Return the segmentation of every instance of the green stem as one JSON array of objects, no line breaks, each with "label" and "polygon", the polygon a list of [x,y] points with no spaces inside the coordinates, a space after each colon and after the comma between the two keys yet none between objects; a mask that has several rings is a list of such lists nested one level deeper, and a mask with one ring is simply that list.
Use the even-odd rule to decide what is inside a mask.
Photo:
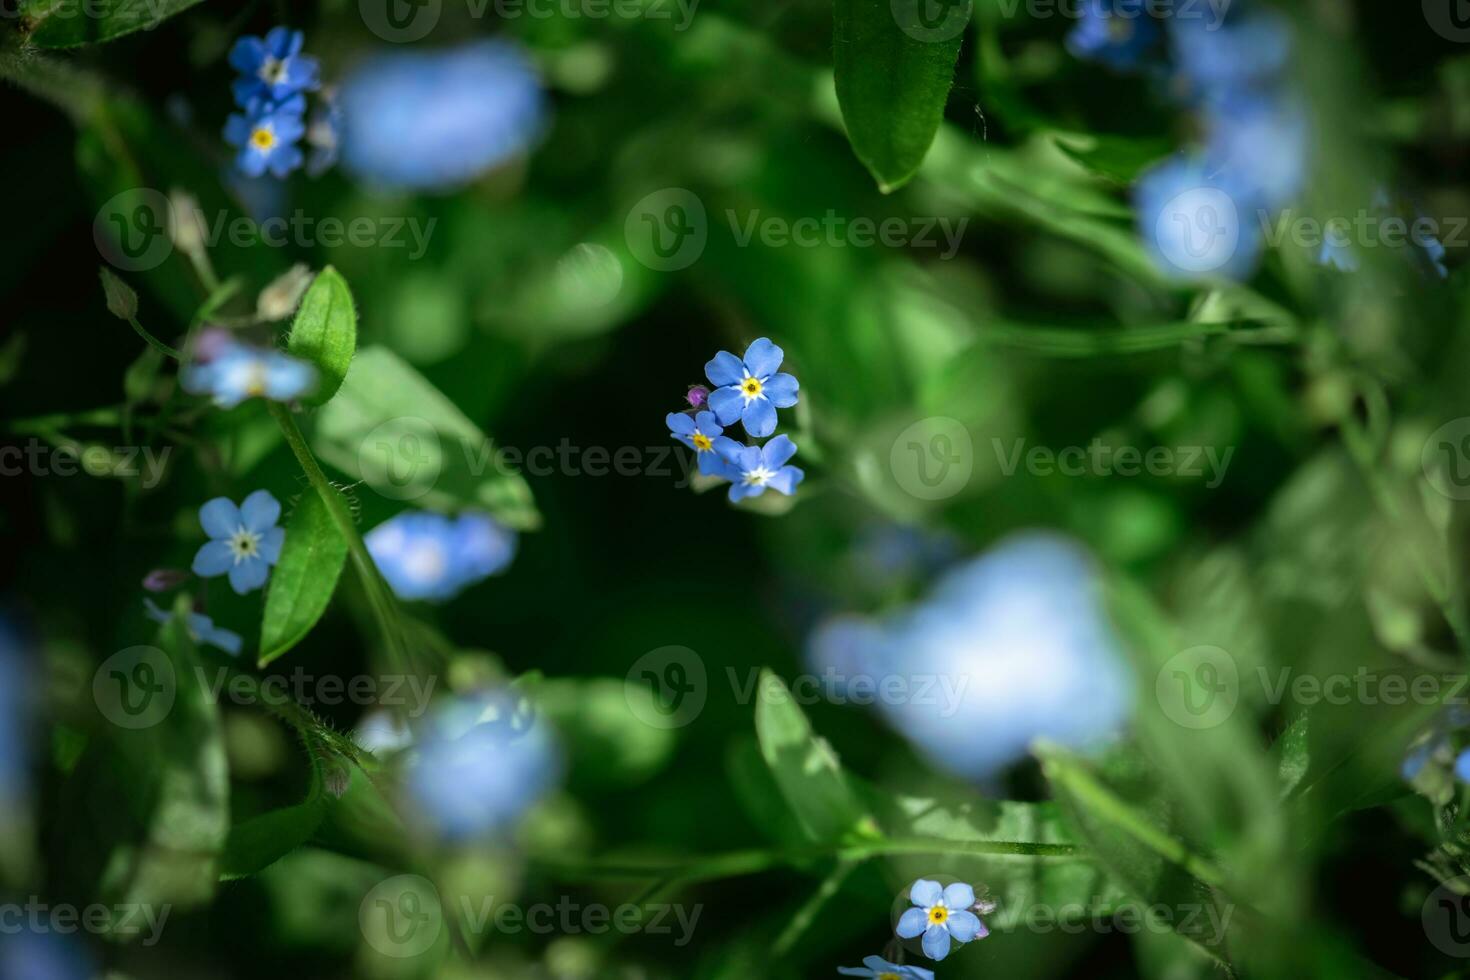
[{"label": "green stem", "polygon": [[149,345],[160,353],[176,361],[182,361],[183,357],[180,352],[158,340],[142,326],[136,317],[129,317],[128,321],[137,334]]},{"label": "green stem", "polygon": [[267,402],[270,413],[275,419],[313,488],[322,499],[334,524],[347,542],[351,557],[392,656],[400,667],[407,665],[408,660],[405,642],[396,611],[396,605],[364,543],[342,495],[327,479],[290,412],[283,404]]},{"label": "green stem", "polygon": [[772,953],[777,959],[784,958],[797,945],[810,928],[823,907],[833,898],[858,865],[857,861],[843,861],[824,879],[818,888],[792,917],[787,927],[773,944]]}]

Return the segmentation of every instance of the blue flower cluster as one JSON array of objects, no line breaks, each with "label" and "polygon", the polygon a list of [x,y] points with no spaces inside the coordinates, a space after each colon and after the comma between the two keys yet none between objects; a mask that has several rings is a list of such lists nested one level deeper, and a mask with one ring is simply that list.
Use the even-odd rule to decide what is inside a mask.
[{"label": "blue flower cluster", "polygon": [[263,397],[275,401],[292,401],[310,394],[317,382],[316,370],[312,365],[276,350],[259,348],[237,341],[224,330],[205,331],[196,347],[192,361],[180,371],[180,384],[190,394],[211,396],[215,404],[223,408],[233,408],[248,398]]},{"label": "blue flower cluster", "polygon": [[[705,366],[705,374],[714,388],[705,395],[703,388],[692,388],[688,399],[695,407],[686,412],[669,414],[665,419],[673,438],[694,450],[701,475],[730,481],[729,499],[733,502],[761,495],[768,488],[790,496],[804,477],[803,470],[788,463],[798,449],[788,436],[779,434],[762,445],[743,445],[724,435],[724,429],[739,422],[752,439],[770,438],[777,425],[777,410],[797,404],[799,384],[794,376],[780,371],[785,352],[766,337],[749,345],[743,358],[722,350]],[[707,411],[698,407],[707,403]]]},{"label": "blue flower cluster", "polygon": [[453,518],[427,511],[409,511],[398,515],[374,528],[363,538],[369,552],[393,591],[403,600],[443,602],[508,566],[515,556],[519,536],[484,513],[468,512]]},{"label": "blue flower cluster", "polygon": [[236,167],[248,177],[259,177],[268,172],[281,179],[303,164],[304,156],[297,144],[306,133],[306,93],[319,89],[319,67],[315,58],[302,54],[303,34],[278,25],[263,37],[249,36],[238,38],[229,55],[229,63],[240,75],[232,86],[235,102],[242,112],[230,115],[224,128],[224,140],[238,148]]},{"label": "blue flower cluster", "polygon": [[1163,34],[1158,21],[1149,10],[1150,0],[1087,0],[1081,9],[1081,17],[1066,39],[1066,47],[1076,57],[1097,62],[1118,71],[1139,70],[1152,64],[1162,45]]},{"label": "blue flower cluster", "polygon": [[389,51],[364,60],[343,79],[338,103],[349,124],[343,133],[342,156],[343,167],[365,181],[389,189],[445,190],[461,185],[526,150],[546,125],[546,99],[534,68],[519,48],[502,41],[475,41],[447,51]]},{"label": "blue flower cluster", "polygon": [[886,720],[938,766],[966,778],[985,780],[1025,756],[1035,740],[1043,739],[1077,749],[1091,748],[1117,734],[1131,714],[1135,682],[1101,602],[1097,573],[1087,555],[1071,541],[1051,534],[1027,532],[1005,540],[985,555],[954,567],[940,578],[925,599],[879,620],[844,617],[819,630],[807,653],[816,671],[831,669],[847,679],[924,678],[937,678],[935,698],[884,701],[878,705]]},{"label": "blue flower cluster", "polygon": [[1401,776],[1424,795],[1440,805],[1448,804],[1455,796],[1455,783],[1470,784],[1470,745],[1456,735],[1470,727],[1470,709],[1456,706],[1441,714],[1427,732],[1421,735],[1404,759],[1401,768]]}]

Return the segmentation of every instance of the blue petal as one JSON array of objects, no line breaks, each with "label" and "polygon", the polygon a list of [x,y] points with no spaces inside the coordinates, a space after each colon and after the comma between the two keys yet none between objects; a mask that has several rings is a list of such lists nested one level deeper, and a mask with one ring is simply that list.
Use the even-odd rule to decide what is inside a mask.
[{"label": "blue petal", "polygon": [[[294,146],[280,146],[272,153],[269,163],[270,172],[278,178],[285,178],[291,172],[301,166],[304,160],[304,155],[300,149]],[[296,396],[286,395],[276,400],[283,400]]]},{"label": "blue petal", "polygon": [[901,916],[895,930],[896,934],[901,938],[912,939],[924,933],[927,927],[927,914],[923,908],[913,907],[906,910]]},{"label": "blue petal", "polygon": [[899,975],[907,980],[934,980],[935,976],[933,971],[923,968],[915,966],[904,966],[899,968]]},{"label": "blue petal", "polygon": [[245,74],[254,74],[259,68],[264,59],[266,53],[264,45],[260,38],[251,36],[244,36],[237,39],[230,52],[228,60],[231,67]]},{"label": "blue petal", "polygon": [[956,940],[962,943],[969,942],[977,937],[988,934],[980,920],[974,913],[964,909],[951,912],[946,921],[946,926],[951,936]]},{"label": "blue petal", "polygon": [[767,481],[768,486],[785,495],[791,495],[804,477],[804,472],[799,468],[792,466],[785,466]]},{"label": "blue petal", "polygon": [[740,480],[737,472],[728,493],[728,499],[733,503],[752,496],[759,496],[764,490],[764,486],[749,485]]},{"label": "blue petal", "polygon": [[[265,378],[265,393],[268,398],[278,401],[287,401],[299,398],[309,393],[316,384],[316,372],[313,366],[284,354],[275,353],[268,357]],[[299,150],[293,148],[295,161],[288,170],[300,163],[301,155]]]},{"label": "blue petal", "polygon": [[762,463],[761,448],[752,446],[743,446],[734,461],[742,472],[749,472],[759,469]]},{"label": "blue petal", "polygon": [[777,408],[787,408],[797,404],[799,384],[794,376],[784,373],[779,373],[772,376],[764,383],[763,392]]},{"label": "blue petal", "polygon": [[917,879],[911,887],[909,895],[911,901],[914,905],[927,908],[938,903],[943,898],[943,889],[938,882],[926,879]]},{"label": "blue petal", "polygon": [[[266,157],[248,147],[240,152],[236,159],[236,165],[238,170],[247,177],[258,178],[265,173],[267,165]],[[244,398],[239,397],[223,407],[232,407]]]},{"label": "blue petal", "polygon": [[223,136],[226,142],[237,147],[241,147],[247,144],[250,135],[251,125],[244,115],[236,114],[231,114],[227,119],[223,132]]},{"label": "blue petal", "polygon": [[1457,758],[1454,765],[1454,771],[1457,778],[1463,782],[1470,782],[1470,748],[1461,753]]},{"label": "blue petal", "polygon": [[730,465],[716,453],[711,451],[698,453],[698,470],[701,475],[721,477],[728,475]]},{"label": "blue petal", "polygon": [[207,502],[200,508],[199,515],[201,525],[205,533],[211,538],[228,538],[241,526],[242,520],[239,509],[226,497],[217,497]]},{"label": "blue petal", "polygon": [[784,358],[784,351],[766,338],[759,338],[748,347],[744,357],[744,365],[753,376],[762,379],[768,378],[778,371]]},{"label": "blue petal", "polygon": [[738,390],[728,387],[717,388],[709,395],[708,403],[721,425],[731,425],[741,417],[744,401],[743,397]]},{"label": "blue petal", "polygon": [[727,461],[733,462],[737,460],[740,454],[745,447],[729,437],[721,435],[715,437],[712,441],[714,452]]},{"label": "blue petal", "polygon": [[293,33],[286,26],[278,26],[273,28],[264,37],[264,47],[272,56],[278,59],[284,59],[292,53],[291,48],[293,40]]},{"label": "blue petal", "polygon": [[745,406],[740,418],[748,434],[755,438],[762,438],[769,435],[774,431],[777,419],[776,410],[769,400],[763,397],[752,398]]},{"label": "blue petal", "polygon": [[270,565],[275,565],[279,560],[285,537],[285,529],[278,527],[272,527],[263,532],[259,545],[259,555]]},{"label": "blue petal", "polygon": [[737,384],[744,378],[744,366],[739,358],[733,354],[722,350],[711,360],[705,365],[705,374],[709,381],[716,386],[728,386]]},{"label": "blue petal", "polygon": [[266,490],[262,489],[253,492],[246,497],[240,506],[240,517],[243,524],[248,530],[260,533],[278,524],[281,512],[281,504]]},{"label": "blue petal", "polygon": [[942,960],[948,955],[951,944],[951,937],[945,926],[933,925],[925,931],[921,944],[924,954],[930,958],[937,961]]},{"label": "blue petal", "polygon": [[211,625],[209,629],[200,632],[199,642],[213,645],[233,656],[238,656],[242,647],[242,639],[240,635],[222,627],[215,627]]},{"label": "blue petal", "polygon": [[[672,434],[686,436],[692,435],[696,430],[696,422],[685,413],[669,413],[666,417],[666,423]],[[701,413],[702,416],[710,413]]]},{"label": "blue petal", "polygon": [[194,574],[207,578],[219,576],[228,572],[234,563],[233,554],[227,542],[222,540],[212,540],[203,544],[196,554],[191,567]]},{"label": "blue petal", "polygon": [[260,557],[245,558],[230,569],[228,575],[230,586],[237,594],[244,595],[263,586],[268,578],[269,567]]},{"label": "blue petal", "polygon": [[873,955],[864,958],[863,962],[865,966],[877,972],[881,972],[887,970],[897,970],[898,966],[885,960],[881,957]]},{"label": "blue petal", "polygon": [[773,470],[777,469],[785,465],[796,452],[797,448],[788,436],[783,434],[771,440],[762,448],[762,457],[766,467]]},{"label": "blue petal", "polygon": [[945,887],[943,894],[945,905],[952,910],[967,909],[975,904],[976,898],[972,887],[964,883],[954,883]]},{"label": "blue petal", "polygon": [[869,969],[845,967],[838,967],[837,972],[841,975],[871,978],[876,975]]},{"label": "blue petal", "polygon": [[698,413],[695,417],[695,421],[698,431],[713,438],[724,431],[713,412],[705,410]]}]

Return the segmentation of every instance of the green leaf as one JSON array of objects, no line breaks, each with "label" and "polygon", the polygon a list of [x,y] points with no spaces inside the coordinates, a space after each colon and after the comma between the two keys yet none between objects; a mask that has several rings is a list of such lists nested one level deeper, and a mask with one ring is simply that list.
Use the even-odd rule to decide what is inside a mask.
[{"label": "green leaf", "polygon": [[107,267],[100,267],[99,271],[108,310],[111,314],[120,319],[129,320],[137,316],[138,309],[138,297],[136,291],[113,273]]},{"label": "green leaf", "polygon": [[385,347],[367,347],[359,353],[337,396],[316,415],[313,444],[320,457],[391,499],[444,510],[471,508],[486,510],[509,527],[530,531],[541,523],[530,490],[522,477],[507,464],[500,449],[429,381]]},{"label": "green leaf", "polygon": [[317,493],[304,494],[288,520],[281,556],[272,574],[264,606],[259,664],[263,667],[281,656],[303,639],[324,613],[334,592],[348,553],[348,543],[332,520],[325,501]]},{"label": "green leaf", "polygon": [[29,34],[29,40],[40,47],[63,48],[110,40],[141,30],[151,29],[164,20],[200,2],[200,0],[22,0],[20,10],[22,31]]},{"label": "green leaf", "polygon": [[874,837],[877,833],[877,824],[867,807],[862,804],[829,744],[815,735],[808,721],[785,684],[768,669],[761,673],[755,719],[755,725],[762,755],[779,788],[809,838],[818,842],[837,842],[856,837]]},{"label": "green leaf", "polygon": [[[888,0],[834,0],[834,59],[836,92],[851,146],[886,194],[907,182],[921,164],[940,125],[970,10],[970,0],[895,2]],[[928,17],[929,8],[944,8],[939,18]]]},{"label": "green leaf", "polygon": [[319,372],[317,389],[304,400],[308,405],[319,406],[325,404],[336,394],[348,372],[356,347],[356,313],[352,297],[345,279],[329,265],[318,274],[302,300],[289,334],[287,348],[292,355],[312,363]]},{"label": "green leaf", "polygon": [[221,880],[233,880],[258,873],[309,841],[322,822],[326,811],[326,797],[323,792],[319,765],[314,762],[312,783],[306,799],[301,804],[272,811],[241,821],[231,827],[220,867]]}]

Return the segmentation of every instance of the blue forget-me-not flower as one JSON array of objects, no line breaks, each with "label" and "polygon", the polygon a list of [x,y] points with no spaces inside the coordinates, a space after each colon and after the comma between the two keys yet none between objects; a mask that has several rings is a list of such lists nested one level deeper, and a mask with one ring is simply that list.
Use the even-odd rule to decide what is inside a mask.
[{"label": "blue forget-me-not flower", "polygon": [[723,434],[723,428],[718,422],[714,413],[710,411],[700,411],[693,417],[685,413],[671,413],[665,418],[673,438],[695,450],[700,474],[707,476],[717,476],[730,477],[729,460],[739,453],[742,447],[733,440]]},{"label": "blue forget-me-not flower", "polygon": [[1144,66],[1160,48],[1163,34],[1156,19],[1149,14],[1147,0],[1086,0],[1081,10],[1081,17],[1066,39],[1067,48],[1076,57],[1094,61],[1119,71],[1134,70]]},{"label": "blue forget-me-not flower", "polygon": [[894,964],[877,956],[868,956],[863,959],[864,966],[860,968],[848,967],[840,967],[836,970],[840,975],[868,978],[872,980],[935,980],[933,971],[919,967]]},{"label": "blue forget-me-not flower", "polygon": [[296,94],[280,104],[257,98],[245,106],[243,113],[231,114],[227,119],[223,135],[229,144],[238,148],[236,167],[247,176],[259,177],[268,172],[278,178],[283,178],[303,163],[303,153],[296,144],[307,131],[303,116],[305,109],[305,98]]},{"label": "blue forget-me-not flower", "polygon": [[1263,246],[1263,236],[1251,206],[1252,198],[1247,189],[1231,180],[1232,174],[1214,171],[1201,158],[1179,156],[1159,164],[1140,177],[1133,192],[1140,236],[1162,270],[1177,278],[1190,278],[1217,275],[1235,279],[1244,279],[1254,270]]},{"label": "blue forget-me-not flower", "polygon": [[301,53],[304,41],[303,33],[279,25],[262,37],[244,36],[237,39],[229,55],[229,64],[241,74],[232,87],[237,104],[244,107],[257,100],[269,103],[281,103],[297,94],[316,89],[319,85],[317,60]]},{"label": "blue forget-me-not flower", "polygon": [[358,65],[342,83],[338,97],[346,123],[342,134],[341,157],[344,167],[365,181],[389,188],[440,190],[461,185],[524,151],[543,130],[547,104],[538,78],[528,58],[517,48],[502,41],[478,41],[445,51],[396,51],[375,56]]},{"label": "blue forget-me-not flower", "polygon": [[528,809],[554,788],[560,779],[561,761],[551,733],[528,703],[517,698],[515,692],[494,690],[461,696],[437,705],[416,735],[405,784],[416,807],[441,839],[460,840],[492,834],[509,829]]},{"label": "blue forget-me-not flower", "polygon": [[518,541],[516,533],[484,514],[466,513],[454,518],[428,511],[410,511],[399,514],[370,531],[364,539],[369,552],[395,594],[404,600],[440,602],[449,600],[473,584],[506,568],[514,557]]},{"label": "blue forget-me-not flower", "polygon": [[705,366],[706,377],[718,388],[709,394],[709,405],[722,425],[731,425],[738,419],[752,438],[765,438],[774,432],[777,418],[776,409],[794,406],[798,399],[798,382],[792,375],[779,372],[784,356],[783,350],[765,337],[750,344],[743,359],[723,350]]},{"label": "blue forget-me-not flower", "polygon": [[279,559],[286,532],[277,525],[281,512],[281,504],[266,490],[257,490],[247,496],[239,507],[225,497],[213,498],[200,508],[200,524],[210,539],[197,552],[192,565],[192,572],[204,578],[227,575],[233,591],[243,595],[264,585],[270,569]]},{"label": "blue forget-me-not flower", "polygon": [[[242,647],[242,637],[237,633],[215,625],[211,617],[198,612],[190,612],[185,619],[185,626],[188,634],[195,643],[213,646],[232,656],[238,656]],[[170,621],[172,614],[161,608],[150,599],[145,598],[144,603],[147,617],[160,625]]]},{"label": "blue forget-me-not flower", "polygon": [[800,468],[786,464],[798,449],[785,434],[776,437],[761,447],[745,446],[729,459],[732,469],[730,476],[732,483],[728,498],[733,502],[761,495],[768,487],[786,495],[792,494],[805,475]]},{"label": "blue forget-me-not flower", "polygon": [[314,366],[279,351],[257,348],[229,339],[212,343],[207,358],[199,357],[180,372],[180,381],[184,390],[192,394],[210,395],[218,407],[231,408],[252,397],[263,397],[275,401],[290,401],[306,396],[315,386],[317,378]]},{"label": "blue forget-me-not flower", "polygon": [[977,901],[971,886],[959,882],[944,887],[934,880],[919,879],[911,886],[909,897],[914,907],[907,909],[900,918],[895,931],[898,936],[907,940],[923,936],[921,944],[924,954],[934,960],[942,960],[948,955],[952,941],[962,944],[988,935],[988,930],[971,908]]}]

